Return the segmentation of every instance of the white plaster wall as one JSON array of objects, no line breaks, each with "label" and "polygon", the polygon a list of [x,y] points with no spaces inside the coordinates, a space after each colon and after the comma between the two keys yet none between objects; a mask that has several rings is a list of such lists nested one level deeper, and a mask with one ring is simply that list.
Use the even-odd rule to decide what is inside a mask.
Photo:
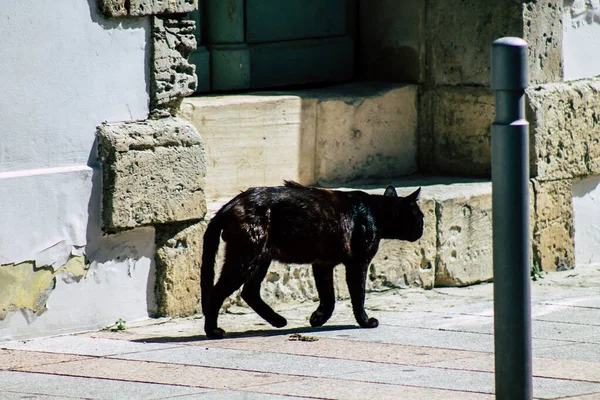
[{"label": "white plaster wall", "polygon": [[600,265],[600,176],[595,176],[573,181],[573,200],[575,232],[575,260],[576,266],[585,265]]},{"label": "white plaster wall", "polygon": [[563,46],[564,80],[573,80],[592,77],[600,75],[600,7],[594,8],[590,5],[586,5],[584,0],[576,0],[569,6],[565,7],[565,12],[563,15]]},{"label": "white plaster wall", "polygon": [[93,144],[95,128],[104,120],[113,121],[143,119],[147,117],[149,96],[147,92],[146,75],[149,41],[149,18],[129,19],[122,23],[108,21],[97,15],[96,0],[62,0],[58,1],[38,0],[0,0],[0,7],[0,142],[0,172],[9,171],[86,164]]},{"label": "white plaster wall", "polygon": [[58,278],[56,287],[50,295],[45,313],[33,320],[18,312],[12,312],[0,325],[0,341],[103,327],[122,317],[129,321],[147,317],[154,308],[154,232],[152,228],[136,230],[122,235],[103,237],[100,228],[100,175],[94,148],[96,128],[101,122],[145,119],[148,114],[148,96],[150,26],[148,18],[107,21],[98,15],[96,0],[0,0],[0,265],[35,259],[37,265],[61,266],[71,254],[85,254],[91,264],[87,277],[79,282],[68,283]]}]

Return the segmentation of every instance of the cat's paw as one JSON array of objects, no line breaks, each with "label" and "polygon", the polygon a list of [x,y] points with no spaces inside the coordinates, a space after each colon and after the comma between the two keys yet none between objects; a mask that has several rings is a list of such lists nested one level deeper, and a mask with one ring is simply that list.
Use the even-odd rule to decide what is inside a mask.
[{"label": "cat's paw", "polygon": [[374,328],[378,327],[379,323],[377,319],[375,318],[369,318],[368,320],[363,322],[359,322],[360,326],[363,328]]},{"label": "cat's paw", "polygon": [[277,328],[281,328],[287,325],[287,320],[283,317],[279,315],[277,315],[270,320],[269,319],[269,323],[273,326]]},{"label": "cat's paw", "polygon": [[212,329],[205,329],[206,335],[208,338],[215,339],[221,339],[224,337],[225,333],[225,331],[223,329],[219,328],[214,328]]},{"label": "cat's paw", "polygon": [[314,312],[313,313],[310,318],[310,325],[313,327],[319,327],[323,325],[330,317],[330,315],[326,315],[326,314],[318,310]]}]

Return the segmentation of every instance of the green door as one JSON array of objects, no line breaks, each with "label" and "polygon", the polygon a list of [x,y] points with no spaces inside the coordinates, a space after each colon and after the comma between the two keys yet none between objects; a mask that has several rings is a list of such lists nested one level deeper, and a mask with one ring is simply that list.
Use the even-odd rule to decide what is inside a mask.
[{"label": "green door", "polygon": [[268,88],[310,83],[344,81],[352,78],[354,73],[354,34],[355,0],[200,0],[200,12],[190,16],[198,21],[198,50],[192,54],[191,61],[196,64],[200,92]]}]

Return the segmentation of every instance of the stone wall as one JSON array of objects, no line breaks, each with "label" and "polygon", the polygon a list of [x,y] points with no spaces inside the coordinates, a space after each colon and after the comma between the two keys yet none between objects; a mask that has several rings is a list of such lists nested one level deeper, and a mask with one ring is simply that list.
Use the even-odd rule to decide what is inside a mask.
[{"label": "stone wall", "polygon": [[193,94],[197,86],[195,66],[186,59],[196,47],[195,22],[183,18],[185,13],[198,9],[198,0],[104,0],[99,3],[99,8],[106,16],[115,18],[151,16],[150,111],[148,120],[101,125],[98,129],[98,150],[103,169],[102,216],[104,233],[113,233],[149,225],[155,229],[156,296],[158,316],[182,316],[195,314],[200,297],[199,274],[206,207],[204,192],[206,169],[206,159],[203,141],[193,125],[182,119],[173,117],[184,97]]}]

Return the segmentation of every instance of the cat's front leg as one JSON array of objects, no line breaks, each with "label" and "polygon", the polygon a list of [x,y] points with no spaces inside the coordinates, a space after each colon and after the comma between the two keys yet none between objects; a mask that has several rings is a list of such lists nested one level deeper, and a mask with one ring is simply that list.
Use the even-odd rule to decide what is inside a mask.
[{"label": "cat's front leg", "polygon": [[346,279],[353,309],[354,316],[359,325],[364,328],[376,328],[379,324],[377,319],[373,317],[369,318],[364,308],[367,271],[369,262],[355,262],[346,264]]},{"label": "cat's front leg", "polygon": [[335,264],[323,264],[315,263],[312,267],[314,280],[319,297],[320,304],[310,317],[310,323],[312,327],[318,327],[323,325],[332,315],[335,305],[335,299],[333,273]]}]

